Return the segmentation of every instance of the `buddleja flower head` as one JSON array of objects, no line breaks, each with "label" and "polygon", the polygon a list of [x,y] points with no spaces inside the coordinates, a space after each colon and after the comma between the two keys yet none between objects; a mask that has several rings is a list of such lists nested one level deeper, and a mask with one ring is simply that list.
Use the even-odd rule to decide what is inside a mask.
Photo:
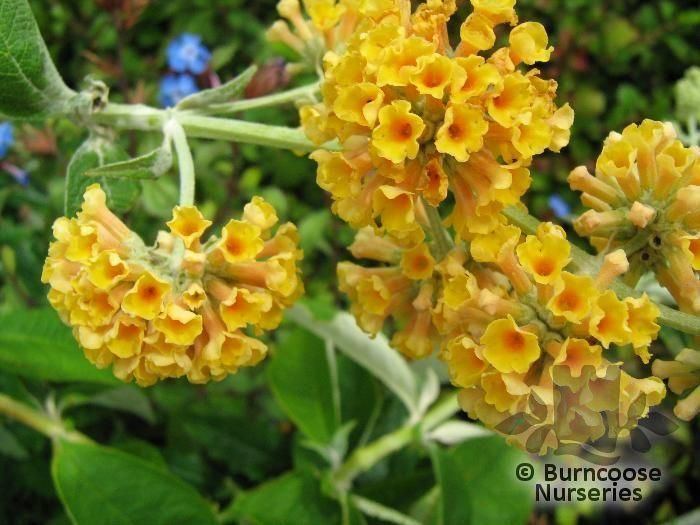
[{"label": "buddleja flower head", "polygon": [[[469,243],[458,238],[453,249],[440,261],[435,261],[426,244],[403,244],[390,236],[380,236],[370,227],[360,230],[350,249],[354,256],[375,263],[363,266],[343,261],[338,269],[341,290],[349,295],[352,311],[361,327],[374,335],[386,325],[393,328],[392,344],[410,358],[422,358],[440,347],[440,357],[446,362],[453,383],[461,390],[460,399],[464,410],[489,426],[505,433],[501,425],[519,414],[543,410],[529,429],[511,436],[515,443],[537,452],[559,447],[561,440],[582,442],[602,436],[605,421],[617,413],[629,429],[666,395],[663,383],[657,378],[634,379],[604,354],[616,346],[631,345],[645,364],[649,359],[648,345],[657,337],[659,309],[645,296],[621,300],[609,288],[610,283],[627,269],[628,263],[622,251],[608,255],[596,276],[578,272],[571,267],[570,247],[562,228],[545,222],[534,235],[523,236],[517,227],[501,224],[488,235],[475,235]],[[568,402],[586,408],[571,414],[572,419],[552,418],[560,400],[552,392],[556,388],[572,393]]]},{"label": "buddleja flower head", "polygon": [[682,310],[700,314],[700,283],[695,273],[700,267],[700,150],[686,147],[676,137],[676,133],[670,124],[646,120],[641,125],[632,124],[619,133],[610,133],[596,163],[595,176],[584,167],[579,167],[570,174],[569,181],[572,188],[583,192],[581,201],[590,208],[573,223],[578,233],[589,238],[592,244],[601,252],[622,248],[630,261],[630,271],[624,278],[633,285],[641,275],[650,269],[654,271],[658,279],[672,294]]},{"label": "buddleja flower head", "polygon": [[255,336],[278,326],[284,309],[293,303],[303,291],[297,264],[301,257],[295,225],[285,223],[272,232],[278,220],[274,208],[258,196],[246,205],[241,220],[231,220],[223,229],[220,237],[214,236],[203,242],[202,236],[211,223],[193,206],[175,207],[168,231],[159,232],[156,246],[149,247],[106,207],[105,194],[97,184],[86,189],[82,208],[76,218],[60,217],[53,225],[55,241],[50,245],[41,280],[50,285],[49,300],[73,331],[88,359],[100,368],[112,365],[114,374],[120,379],[146,386],[165,378],[185,376],[193,383],[220,380],[242,367],[255,365],[266,356],[267,346]]},{"label": "buddleja flower head", "polygon": [[[492,230],[499,222],[499,212],[503,206],[516,203],[531,184],[528,167],[533,157],[548,149],[558,151],[568,143],[573,114],[569,106],[555,106],[556,82],[542,79],[538,71],[527,66],[548,60],[551,52],[545,30],[540,24],[531,22],[517,24],[513,1],[491,2],[473,0],[473,11],[461,26],[460,40],[454,48],[448,37],[446,25],[456,10],[454,2],[434,0],[420,4],[413,13],[409,1],[386,1],[387,8],[362,19],[342,50],[329,51],[324,58],[323,102],[301,108],[302,124],[309,138],[319,144],[332,139],[340,140],[341,152],[318,151],[311,155],[318,163],[317,183],[332,194],[334,211],[353,226],[382,225],[392,237],[421,241],[422,200],[430,207],[455,200],[448,221],[462,238]],[[509,46],[494,50],[496,26],[511,24]]]}]

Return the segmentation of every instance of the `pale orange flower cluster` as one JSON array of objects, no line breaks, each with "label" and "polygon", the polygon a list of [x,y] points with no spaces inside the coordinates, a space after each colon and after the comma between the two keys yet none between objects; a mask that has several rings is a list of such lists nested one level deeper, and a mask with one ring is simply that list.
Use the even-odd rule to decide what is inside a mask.
[{"label": "pale orange flower cluster", "polygon": [[[372,228],[361,229],[350,249],[355,257],[374,262],[374,267],[341,262],[338,271],[341,289],[350,297],[354,314],[363,329],[375,335],[391,318],[394,331],[392,344],[410,358],[425,357],[440,347],[439,355],[447,364],[453,384],[460,388],[460,403],[469,414],[495,429],[515,415],[538,413],[537,423],[511,437],[516,443],[538,452],[557,447],[561,440],[584,442],[602,437],[611,413],[620,414],[619,429],[629,429],[666,395],[664,385],[658,378],[637,379],[622,371],[619,364],[603,356],[613,346],[631,345],[644,362],[649,362],[648,345],[657,337],[659,309],[646,297],[620,299],[608,288],[613,279],[627,270],[627,260],[620,251],[609,255],[596,276],[566,271],[571,262],[569,244],[562,228],[548,223],[541,225],[536,235],[522,236],[518,227],[501,225],[489,235],[478,235],[469,243],[461,241],[440,261],[435,261],[424,243],[407,249],[388,236],[378,236]],[[576,409],[554,419],[557,399],[553,392],[565,388],[571,403],[578,402]]]},{"label": "pale orange flower cluster", "polygon": [[[533,157],[549,149],[557,152],[568,143],[574,113],[568,105],[558,108],[554,102],[557,82],[543,79],[531,65],[548,60],[552,50],[543,26],[533,22],[517,23],[513,0],[472,0],[473,11],[461,25],[460,40],[453,48],[446,27],[456,9],[454,1],[433,0],[420,4],[413,13],[407,0],[384,1],[386,8],[374,16],[363,18],[343,47],[325,53],[321,103],[301,108],[301,122],[309,138],[319,145],[335,138],[340,142],[340,151],[319,150],[311,155],[318,163],[317,183],[332,194],[334,212],[354,227],[373,225],[382,227],[392,236],[418,243],[424,238],[421,223],[423,203],[433,207],[455,200],[447,220],[462,238],[492,230],[499,224],[499,212],[504,206],[517,203],[530,186],[529,166]],[[510,24],[509,45],[494,50],[497,28]],[[375,4],[359,0],[358,5]]]},{"label": "pale orange flower cluster", "polygon": [[141,386],[151,385],[163,378],[186,376],[193,383],[220,380],[242,367],[255,365],[266,356],[267,346],[255,336],[280,324],[283,311],[304,292],[297,265],[301,257],[295,225],[287,223],[272,231],[278,221],[274,208],[258,196],[245,206],[242,219],[229,221],[219,237],[213,236],[202,244],[201,237],[210,224],[194,206],[175,207],[168,232],[160,231],[155,247],[149,247],[107,208],[105,194],[97,184],[86,189],[82,208],[76,218],[61,217],[52,225],[56,241],[51,244],[41,280],[50,285],[49,300],[73,331],[88,359],[100,368],[112,365],[114,374],[124,381],[134,380]]},{"label": "pale orange flower cluster", "polygon": [[581,202],[591,209],[580,216],[574,224],[578,233],[589,238],[594,247],[600,252],[621,247],[630,259],[630,271],[624,278],[633,286],[642,274],[650,269],[654,271],[660,283],[670,291],[681,309],[696,314],[700,314],[700,281],[696,274],[700,267],[700,149],[686,147],[677,139],[675,129],[669,124],[647,120],[640,125],[632,124],[619,133],[610,133],[596,162],[595,176],[584,167],[579,167],[570,174],[569,181],[572,188],[582,192]]}]

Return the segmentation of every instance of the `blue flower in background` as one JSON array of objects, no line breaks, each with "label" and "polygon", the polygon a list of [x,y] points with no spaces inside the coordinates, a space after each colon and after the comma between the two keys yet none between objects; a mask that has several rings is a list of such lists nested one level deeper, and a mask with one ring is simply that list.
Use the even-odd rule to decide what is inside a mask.
[{"label": "blue flower in background", "polygon": [[0,159],[6,157],[8,150],[12,145],[14,143],[13,128],[12,124],[8,122],[0,122]]},{"label": "blue flower in background", "polygon": [[207,69],[211,54],[207,47],[203,44],[200,36],[192,34],[184,33],[169,43],[167,50],[167,58],[169,67],[173,70],[180,73],[189,72],[193,74],[198,75],[202,73]]},{"label": "blue flower in background", "polygon": [[159,98],[161,105],[165,107],[170,107],[176,105],[178,101],[190,95],[199,91],[198,87],[195,80],[192,76],[185,74],[169,74],[161,78]]},{"label": "blue flower in background", "polygon": [[557,218],[562,219],[568,218],[571,214],[571,208],[569,204],[559,195],[550,195],[548,203],[550,208],[554,214]]}]

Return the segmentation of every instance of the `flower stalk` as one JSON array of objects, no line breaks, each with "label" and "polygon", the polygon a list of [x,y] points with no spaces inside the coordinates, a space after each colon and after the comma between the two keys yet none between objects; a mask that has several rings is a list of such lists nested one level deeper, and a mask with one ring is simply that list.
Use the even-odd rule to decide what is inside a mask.
[{"label": "flower stalk", "polygon": [[[145,131],[160,131],[170,118],[174,118],[180,123],[187,137],[218,140],[259,145],[302,152],[310,152],[318,147],[310,141],[300,129],[250,122],[241,120],[207,116],[188,110],[160,109],[142,105],[131,105],[110,103],[103,109],[92,114],[90,118],[93,123],[119,129],[125,129]],[[292,96],[286,96],[293,91],[277,94],[273,102],[255,99],[240,102],[249,104],[247,108],[274,105],[287,101],[296,100],[301,96],[298,91]],[[323,146],[329,150],[336,150],[340,147],[333,142]],[[305,90],[305,94],[311,91]]]},{"label": "flower stalk", "polygon": [[333,477],[336,486],[342,490],[348,490],[354,479],[361,474],[371,468],[384,458],[406,446],[415,439],[425,434],[447,420],[459,411],[459,407],[457,403],[457,392],[452,392],[444,397],[434,405],[432,409],[428,411],[422,421],[416,424],[409,423],[363,447],[356,449],[348,459],[335,473]]}]

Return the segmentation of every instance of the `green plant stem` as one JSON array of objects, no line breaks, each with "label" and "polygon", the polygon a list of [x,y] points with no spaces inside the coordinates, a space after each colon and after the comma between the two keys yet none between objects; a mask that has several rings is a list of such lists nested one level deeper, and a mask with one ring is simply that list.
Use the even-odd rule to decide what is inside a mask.
[{"label": "green plant stem", "polygon": [[[700,318],[691,314],[687,314],[661,304],[657,304],[660,311],[658,322],[663,325],[691,335],[700,335]],[[504,210],[505,216],[514,224],[526,233],[535,234],[539,224],[538,220],[527,213],[516,207],[509,207]],[[572,244],[571,246],[572,264],[581,271],[593,275],[599,271],[600,265],[598,259]],[[618,280],[614,280],[610,288],[620,297],[637,297],[641,294]]]},{"label": "green plant stem", "polygon": [[235,101],[221,104],[213,104],[196,112],[203,114],[220,115],[236,113],[252,109],[256,109],[276,106],[304,101],[310,101],[319,92],[320,86],[320,82],[314,83],[289,90],[260,97]]},{"label": "green plant stem", "polygon": [[452,242],[443,226],[441,217],[437,208],[430,205],[423,199],[422,203],[426,212],[429,222],[430,231],[434,241],[436,260],[441,261],[445,257],[452,247]]},{"label": "green plant stem", "polygon": [[391,508],[385,506],[379,503],[357,495],[350,495],[350,499],[358,510],[367,515],[389,523],[393,523],[399,525],[420,525],[420,523],[409,516],[403,514]]},{"label": "green plant stem", "polygon": [[[301,129],[270,125],[240,120],[206,116],[195,114],[190,111],[164,110],[141,105],[110,104],[101,111],[92,114],[91,119],[95,124],[121,129],[128,129],[144,131],[159,131],[170,118],[175,117],[182,126],[187,137],[218,140],[259,145],[302,152],[312,151],[318,148],[305,135]],[[338,150],[339,146],[336,142],[321,146],[330,150]]]},{"label": "green plant stem", "polygon": [[453,392],[441,398],[425,416],[422,422],[415,424],[407,424],[392,432],[387,434],[363,447],[356,449],[353,453],[340,467],[335,473],[333,477],[337,487],[343,491],[347,491],[356,477],[371,468],[387,456],[399,450],[414,440],[417,435],[425,434],[458,412],[457,393]]},{"label": "green plant stem", "polygon": [[87,441],[87,437],[77,432],[67,430],[60,421],[54,420],[47,415],[23,403],[19,402],[4,394],[0,394],[0,414],[3,414],[51,438],[56,438],[67,439],[73,441]]},{"label": "green plant stem", "polygon": [[192,154],[189,145],[187,141],[187,137],[183,128],[178,121],[173,118],[165,125],[164,132],[172,138],[178,160],[178,165],[180,181],[180,193],[179,204],[182,206],[192,206],[194,203],[195,189],[195,172]]}]

